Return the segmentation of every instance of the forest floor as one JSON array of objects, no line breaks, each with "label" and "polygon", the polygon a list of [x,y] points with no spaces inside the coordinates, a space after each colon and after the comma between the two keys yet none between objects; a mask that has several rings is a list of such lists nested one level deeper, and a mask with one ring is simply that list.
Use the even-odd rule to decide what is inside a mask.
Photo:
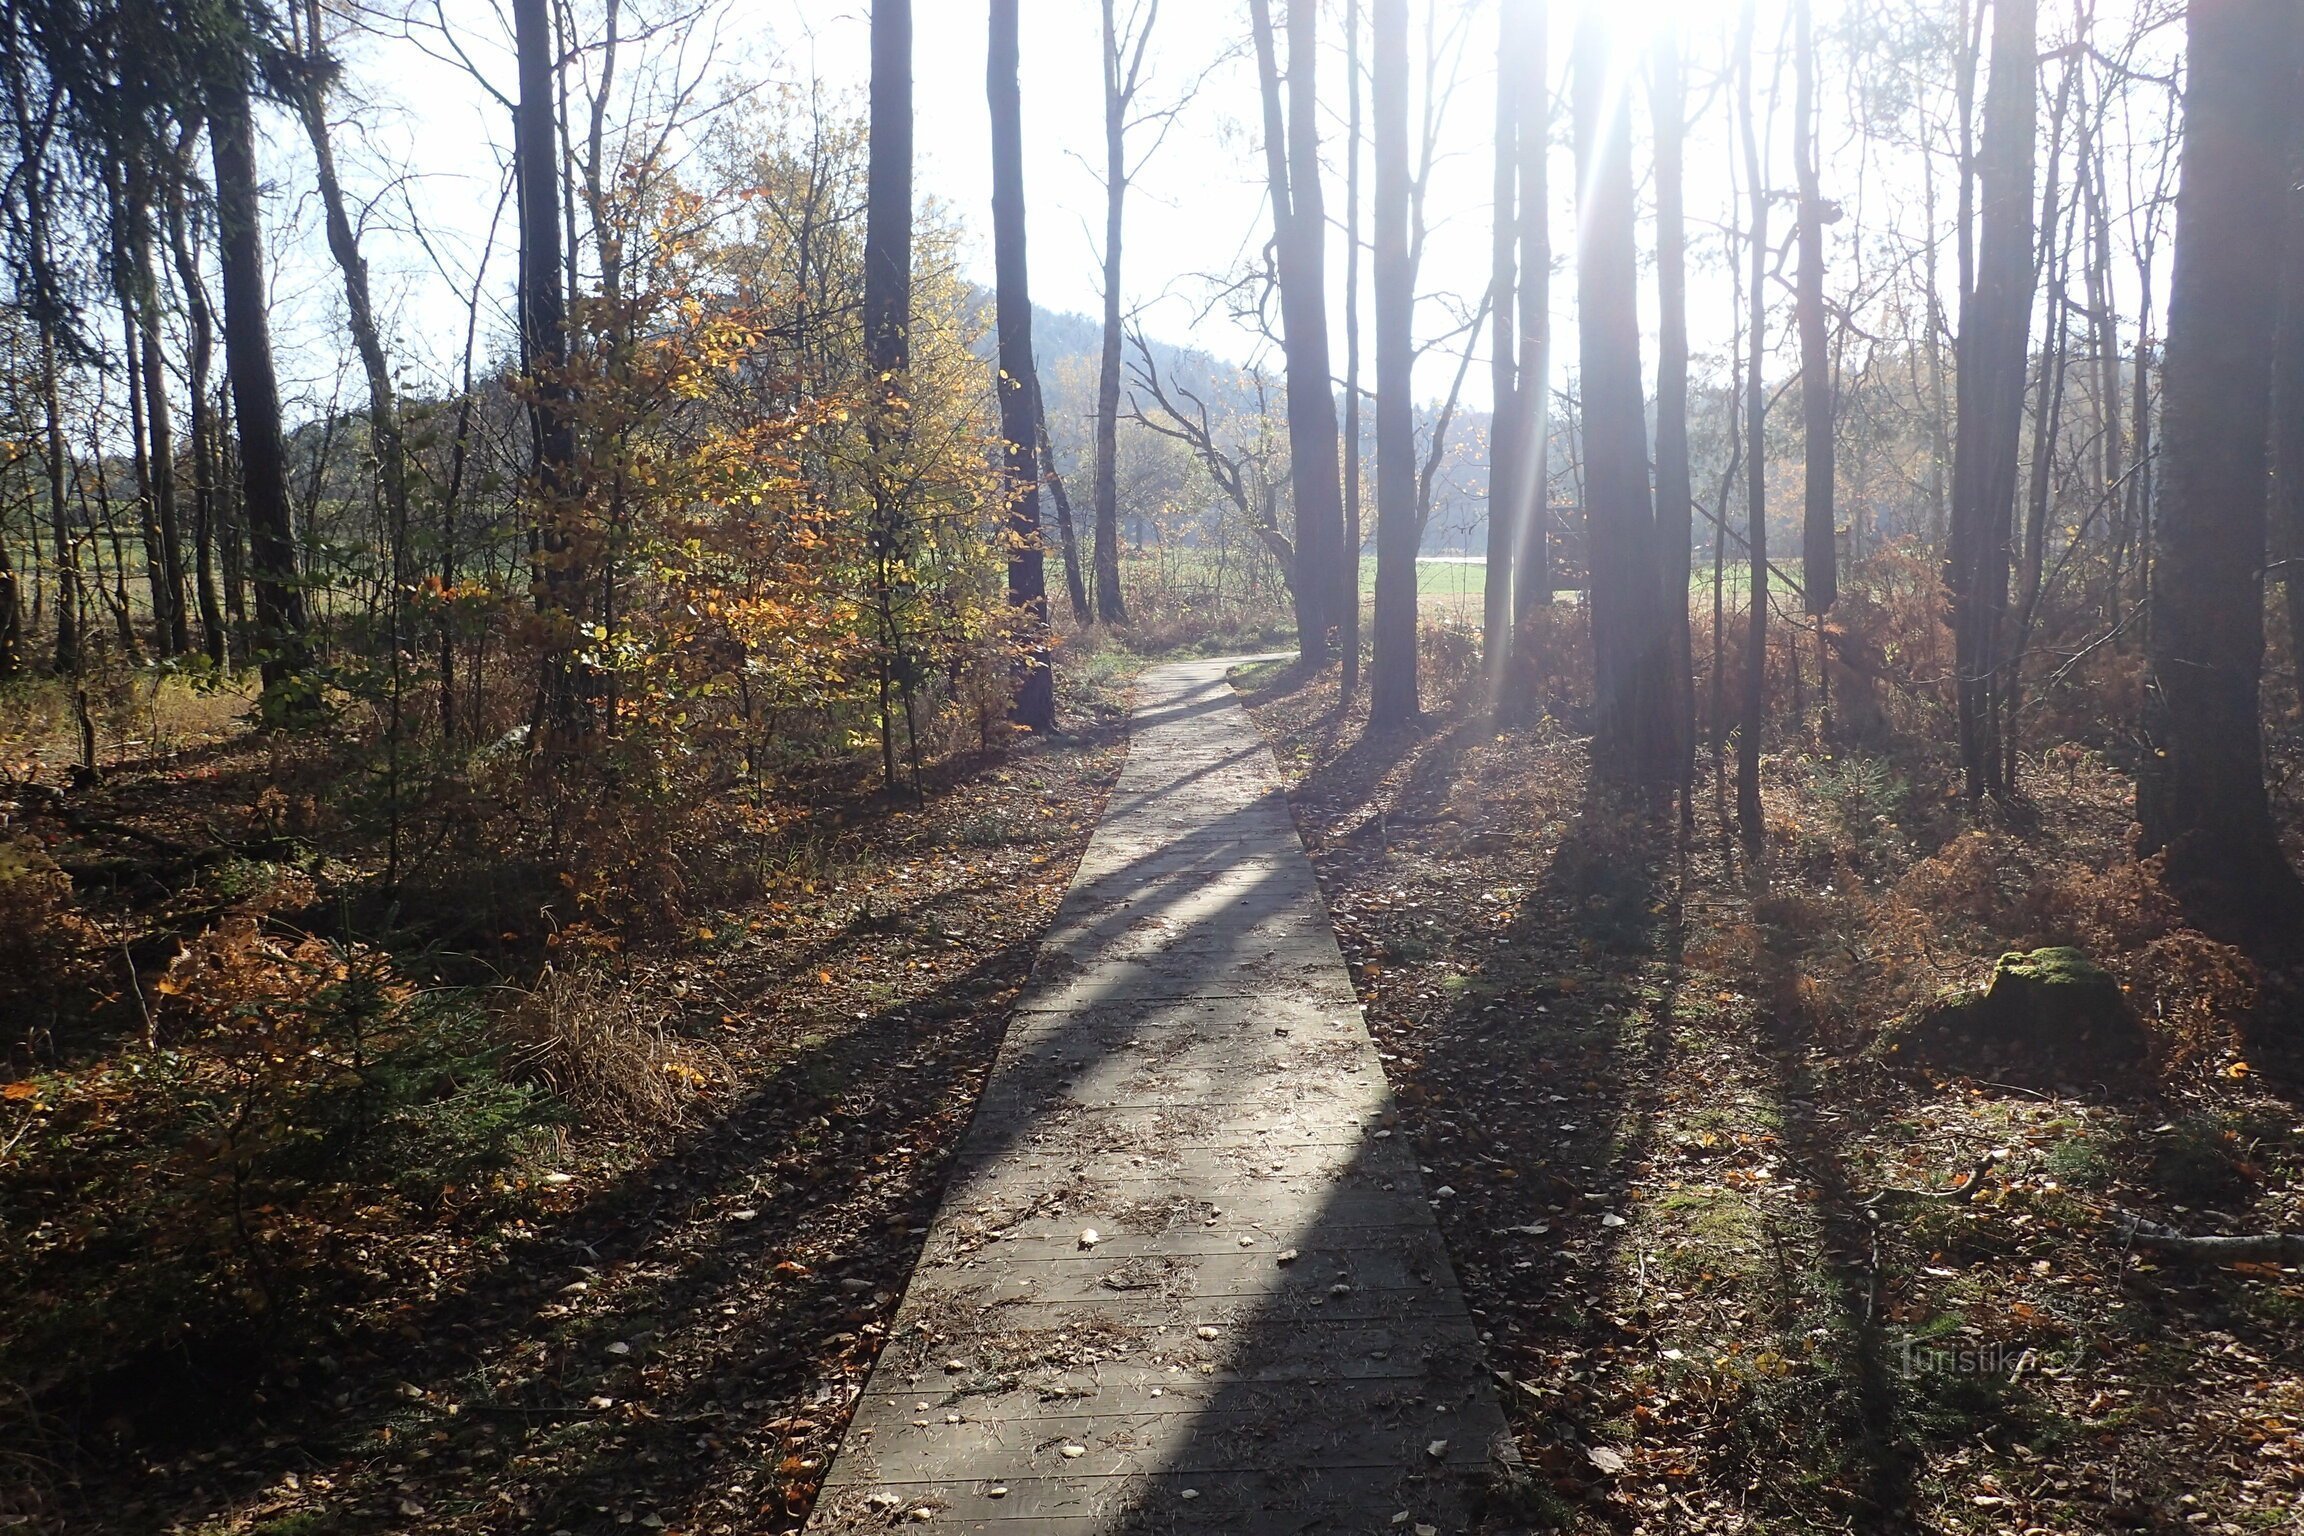
[{"label": "forest floor", "polygon": [[[2293,993],[2185,925],[2128,854],[2129,785],[2101,759],[2075,750],[2037,768],[2023,816],[1972,821],[1927,763],[1815,747],[1769,759],[1770,882],[1756,889],[1733,855],[1708,775],[1692,834],[1592,796],[1585,739],[1549,721],[1499,734],[1460,710],[1393,737],[1365,737],[1359,711],[1337,712],[1336,676],[1266,665],[1237,678],[1272,742],[1532,1477],[1498,1525],[1600,1531],[2255,1531],[2304,1527],[2304,1277],[2292,1262],[2194,1263],[2123,1238],[2123,1211],[2199,1234],[2304,1227],[2304,1130],[2293,1080],[2246,1053],[2244,1026],[2293,1028]],[[1943,985],[1980,982],[2002,949],[2081,943],[2121,978],[2151,1032],[2151,1061],[2127,1074],[2030,1062],[2021,1047],[1967,1061],[1906,1061],[1888,1026]]]},{"label": "forest floor", "polygon": [[[349,1007],[369,951],[340,937],[353,872],[318,830],[279,835],[279,867],[239,858],[183,864],[162,848],[259,847],[256,783],[291,785],[265,802],[284,818],[343,765],[294,763],[245,735],[111,771],[67,800],[21,784],[14,820],[78,879],[68,908],[0,963],[28,981],[48,962],[95,989],[84,1016],[18,1017],[0,1116],[0,1405],[0,1530],[290,1536],[329,1532],[796,1531],[805,1514],[906,1280],[1004,1024],[1124,755],[1126,659],[1106,657],[1065,680],[1067,732],[932,768],[922,803],[883,797],[860,772],[823,782],[769,848],[758,893],[607,951],[608,988],[688,1089],[675,1113],[622,1122],[577,1114],[484,1044],[400,1063],[429,1086],[376,1112],[360,1155],[307,1166],[342,1138],[299,1117],[310,1083],[266,1078],[262,1055],[220,1048],[260,1010],[208,1018],[172,950],[255,971],[313,962],[321,1008]],[[396,956],[378,994],[384,1012],[491,990],[411,985],[438,949]],[[507,932],[488,962],[508,973],[538,937]],[[419,1031],[400,1022],[371,1036],[371,1068]],[[563,1013],[602,1006],[601,991],[562,994]]]},{"label": "forest floor", "polygon": [[[394,914],[354,903],[377,855],[330,808],[374,789],[339,760],[185,723],[169,752],[117,755],[101,785],[59,795],[54,771],[16,773],[0,885],[0,972],[14,978],[0,1133],[0,1530],[241,1536],[371,1532],[795,1532],[805,1517],[906,1279],[1008,1014],[1125,753],[1123,666],[1075,676],[1065,736],[954,759],[913,806],[834,774],[771,835],[755,892],[688,905],[644,939],[589,934],[646,1056],[682,1087],[676,1112],[631,1119],[585,1109],[492,1043],[507,1020],[473,970],[534,981],[548,941],[516,881],[461,908],[411,879],[471,943],[389,948]],[[1336,678],[1268,665],[1240,679],[1283,773],[1530,1472],[1493,1510],[1496,1531],[2294,1530],[2304,1483],[2304,1277],[2288,1262],[2201,1263],[2124,1236],[2125,1212],[2197,1234],[2304,1229],[2304,1123],[2293,1065],[2264,1047],[2298,1016],[2295,988],[2192,929],[2128,850],[2130,784],[2098,754],[2065,747],[2028,766],[2029,801],[2013,814],[1967,812],[1929,750],[1802,745],[1768,760],[1769,882],[1754,886],[1705,791],[1694,835],[1592,797],[1583,738],[1554,721],[1497,734],[1458,710],[1388,738],[1335,711]],[[1914,1060],[1891,1026],[1945,986],[1980,981],[2001,949],[2079,943],[2117,974],[2149,1027],[2151,1059],[2125,1073],[1998,1056]],[[249,999],[291,972],[320,979],[296,1048],[351,1059],[303,1076]],[[449,807],[411,864],[450,863],[475,807]],[[9,911],[57,875],[72,872],[69,900]]]}]

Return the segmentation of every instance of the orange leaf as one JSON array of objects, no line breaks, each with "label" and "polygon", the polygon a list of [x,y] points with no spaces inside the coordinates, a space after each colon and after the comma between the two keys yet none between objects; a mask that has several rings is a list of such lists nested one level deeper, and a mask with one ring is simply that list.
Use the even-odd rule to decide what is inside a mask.
[{"label": "orange leaf", "polygon": [[32,1099],[37,1091],[34,1085],[27,1081],[10,1082],[0,1088],[0,1098],[9,1101],[22,1101]]}]

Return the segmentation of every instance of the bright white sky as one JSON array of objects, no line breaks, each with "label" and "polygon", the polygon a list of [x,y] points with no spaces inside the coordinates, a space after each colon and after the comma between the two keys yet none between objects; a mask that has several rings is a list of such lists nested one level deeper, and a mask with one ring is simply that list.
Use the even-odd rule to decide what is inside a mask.
[{"label": "bright white sky", "polygon": [[[495,208],[511,130],[507,111],[442,52],[436,28],[426,44],[377,35],[351,40],[341,156],[356,195],[376,198],[365,240],[411,372],[448,379],[462,343],[462,288]],[[1267,238],[1260,117],[1244,0],[1163,0],[1144,100],[1161,105],[1198,81],[1198,94],[1131,190],[1123,298],[1154,334],[1241,359],[1259,348],[1220,308],[1208,313],[1214,276],[1241,269]],[[1022,86],[1034,298],[1044,307],[1100,312],[1101,88],[1096,0],[1023,0]],[[1415,75],[1431,29],[1461,41],[1462,59],[1442,122],[1428,208],[1431,230],[1420,283],[1419,336],[1445,334],[1487,285],[1496,5],[1528,0],[1429,0],[1411,7]],[[970,269],[989,284],[989,129],[984,96],[985,0],[915,0],[916,186],[954,209],[968,230]],[[680,41],[690,65],[711,56],[715,79],[804,84],[812,79],[862,113],[866,86],[869,0],[733,0]],[[1594,0],[1633,42],[1660,13],[1679,14],[1688,36],[1688,90],[1706,106],[1688,148],[1693,330],[1698,354],[1725,352],[1733,306],[1714,228],[1728,204],[1727,101],[1707,96],[1739,7],[1730,0]],[[275,124],[272,167],[286,358],[322,394],[339,378],[336,278],[316,237],[301,140]],[[1553,152],[1556,357],[1573,361],[1573,187],[1563,110]],[[1823,110],[1827,196],[1854,198],[1859,174],[1844,57],[1826,53]],[[496,90],[511,94],[513,73],[504,25],[490,0],[443,0],[461,48]],[[1327,0],[1321,67],[1332,220],[1344,214],[1342,0]],[[1919,232],[1918,191],[1910,159],[1870,169],[1862,226]],[[499,234],[483,331],[508,335],[514,240],[508,223]],[[1789,70],[1769,154],[1771,184],[1789,184]],[[1578,0],[1554,0],[1551,64],[1560,87]],[[2160,0],[2098,0],[2101,37],[2119,37],[2132,10]],[[1434,352],[1418,376],[1420,394],[1445,392],[1457,358]],[[1340,331],[1344,243],[1339,232],[1330,244],[1332,312]],[[1785,0],[1760,0],[1762,48],[1780,37]],[[1863,0],[1876,9],[1954,12],[1956,0]],[[1466,404],[1486,406],[1486,363],[1477,358],[1465,381]],[[1820,37],[1853,0],[1817,0]],[[625,0],[629,13],[671,10],[677,0]],[[1646,92],[1635,89],[1635,133],[1646,138]],[[432,0],[394,0],[430,22]],[[1942,185],[1939,221],[1949,221],[1951,190]],[[2070,24],[2046,6],[2044,31]],[[1643,300],[1643,323],[1654,323],[1653,290]],[[432,254],[409,233],[420,219]],[[672,40],[650,45],[665,60]]]}]

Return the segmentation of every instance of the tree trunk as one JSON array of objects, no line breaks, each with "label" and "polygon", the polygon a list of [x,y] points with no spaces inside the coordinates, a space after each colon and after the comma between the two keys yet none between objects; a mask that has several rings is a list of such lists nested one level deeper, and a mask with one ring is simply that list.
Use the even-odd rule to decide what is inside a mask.
[{"label": "tree trunk", "polygon": [[16,679],[24,671],[23,620],[19,581],[6,540],[4,524],[0,524],[0,681]]},{"label": "tree trunk", "polygon": [[1347,353],[1343,439],[1343,529],[1341,557],[1349,577],[1347,597],[1339,617],[1339,648],[1342,654],[1340,701],[1349,702],[1358,687],[1361,649],[1360,622],[1360,572],[1363,543],[1363,455],[1360,327],[1362,88],[1360,33],[1363,0],[1346,0],[1348,100],[1345,326]]},{"label": "tree trunk", "polygon": [[1588,592],[1594,667],[1594,772],[1623,784],[1670,785],[1678,779],[1673,724],[1679,704],[1669,665],[1670,640],[1658,609],[1663,590],[1649,475],[1637,305],[1638,273],[1628,91],[1611,88],[1611,44],[1606,22],[1589,10],[1579,17],[1575,40],[1573,91],[1579,195],[1577,253],[1579,354],[1590,554]]},{"label": "tree trunk", "polygon": [[1048,654],[1045,579],[1038,501],[1039,474],[1034,403],[1036,392],[1028,274],[1018,59],[1018,0],[991,0],[987,80],[993,144],[992,149],[999,408],[1006,455],[1009,516],[1008,599],[1021,613],[1025,657],[1011,714],[1013,722],[1040,733],[1054,729],[1053,681]]},{"label": "tree trunk", "polygon": [[1830,214],[1820,193],[1815,121],[1816,70],[1811,0],[1796,0],[1794,11],[1795,49],[1795,154],[1799,198],[1797,316],[1801,358],[1804,461],[1804,497],[1802,582],[1805,611],[1812,615],[1826,614],[1836,602],[1834,391],[1823,287],[1823,228]]},{"label": "tree trunk", "polygon": [[1073,509],[1061,474],[1057,471],[1041,388],[1035,374],[1034,387],[1034,411],[1037,447],[1042,466],[1042,478],[1052,495],[1056,509],[1060,547],[1071,608],[1075,621],[1083,626],[1090,622],[1092,610],[1079,552]]},{"label": "tree trunk", "polygon": [[1374,293],[1376,332],[1377,563],[1369,682],[1371,731],[1413,723],[1419,713],[1416,642],[1417,468],[1413,413],[1413,280],[1409,251],[1408,53],[1406,0],[1373,0],[1371,39],[1374,50],[1372,112],[1374,155]]},{"label": "tree trunk", "polygon": [[190,173],[189,154],[198,133],[188,130],[183,146],[184,160],[169,180],[167,213],[170,251],[185,304],[189,336],[187,366],[191,403],[191,487],[193,503],[194,584],[206,654],[214,667],[225,668],[230,656],[228,633],[219,599],[213,553],[219,534],[217,467],[217,426],[211,395],[214,342],[214,317],[192,240],[185,182]]},{"label": "tree trunk", "polygon": [[222,279],[226,364],[237,430],[242,503],[250,545],[250,577],[255,589],[256,647],[269,710],[300,714],[311,701],[292,697],[305,662],[306,620],[288,492],[280,407],[265,292],[260,204],[247,81],[235,72],[219,83],[210,106],[210,136],[219,228],[219,263]]},{"label": "tree trunk", "polygon": [[2264,646],[2262,571],[2266,542],[2267,439],[2282,246],[2288,208],[2290,131],[2297,95],[2298,19],[2289,0],[2195,0],[2187,19],[2188,68],[2164,384],[2162,482],[2146,721],[2154,751],[2145,758],[2138,796],[2143,852],[2166,851],[2171,880],[2197,894],[2206,892],[2268,933],[2294,918],[2304,893],[2280,849],[2264,780],[2259,695]]},{"label": "tree trunk", "polygon": [[1320,620],[1316,633],[1298,638],[1307,659],[1324,660],[1328,653],[1327,629],[1336,622],[1337,569],[1343,541],[1337,420],[1329,364],[1324,283],[1324,220],[1317,160],[1315,6],[1306,3],[1291,7],[1288,96],[1298,122],[1285,124],[1269,0],[1250,0],[1263,100],[1267,174],[1273,206],[1287,384],[1288,417],[1298,557],[1303,571],[1315,573],[1310,604]]},{"label": "tree trunk", "polygon": [[1542,0],[1518,0],[1528,6],[1518,98],[1520,285],[1516,443],[1519,449],[1520,499],[1513,516],[1516,538],[1512,564],[1516,626],[1524,624],[1532,610],[1553,603],[1549,492],[1550,270],[1548,150],[1551,114],[1548,59],[1549,6]]},{"label": "tree trunk", "polygon": [[[870,440],[877,451],[904,435],[911,310],[913,135],[912,17],[910,0],[872,0],[870,118],[863,301],[866,354],[881,393],[870,419]],[[886,466],[876,463],[873,478],[873,513],[869,539],[880,670],[880,731],[885,785],[893,792],[897,783],[896,704],[901,698],[909,715],[913,662],[906,638],[897,571],[907,541],[903,504]]]},{"label": "tree trunk", "polygon": [[1683,145],[1685,103],[1676,30],[1667,25],[1658,36],[1651,98],[1655,141],[1659,355],[1656,413],[1656,531],[1660,548],[1662,619],[1668,633],[1668,661],[1675,691],[1674,744],[1684,817],[1693,814],[1686,790],[1694,783],[1695,704],[1690,617],[1693,500],[1688,435],[1689,355],[1686,290]]},{"label": "tree trunk", "polygon": [[536,601],[547,626],[540,704],[548,745],[565,748],[590,732],[589,702],[577,655],[577,626],[584,621],[585,553],[578,536],[574,430],[571,423],[562,257],[561,159],[554,86],[556,48],[545,0],[513,0],[519,83],[515,120],[521,250],[520,312],[531,421],[532,515],[537,552]]},{"label": "tree trunk", "polygon": [[142,188],[116,163],[106,163],[105,176],[109,230],[112,296],[119,310],[130,455],[135,482],[138,535],[156,651],[163,657],[170,655],[170,604],[158,510],[163,492],[173,484],[166,465],[155,465],[149,422],[151,395],[146,383],[148,357],[144,321],[152,307],[137,290],[138,221],[133,209]]},{"label": "tree trunk", "polygon": [[1516,296],[1520,213],[1518,202],[1520,88],[1527,12],[1519,5],[1500,6],[1493,152],[1491,280],[1491,353],[1492,397],[1483,606],[1483,663],[1488,701],[1497,702],[1510,671],[1514,620],[1513,557],[1520,504],[1520,468]]},{"label": "tree trunk", "polygon": [[1761,745],[1765,722],[1769,570],[1767,557],[1765,352],[1768,239],[1768,196],[1759,153],[1753,102],[1756,61],[1754,0],[1746,0],[1741,29],[1738,105],[1752,223],[1747,235],[1749,259],[1745,394],[1745,477],[1747,498],[1748,624],[1744,650],[1736,782],[1737,823],[1741,840],[1748,853],[1757,860],[1764,846],[1765,828],[1759,776]]},{"label": "tree trunk", "polygon": [[1103,328],[1095,425],[1094,508],[1094,596],[1097,619],[1107,623],[1125,623],[1127,615],[1121,585],[1118,544],[1117,431],[1121,385],[1122,335],[1121,295],[1123,216],[1128,177],[1125,150],[1126,110],[1133,83],[1133,70],[1126,80],[1113,0],[1101,0],[1104,106],[1106,219],[1103,255]]},{"label": "tree trunk", "polygon": [[2037,0],[1997,0],[1993,8],[1991,61],[1979,158],[1980,213],[1974,291],[1963,296],[1956,362],[1956,409],[1949,573],[1953,600],[1960,744],[1970,798],[2003,792],[1997,693],[2011,562],[2012,519],[2019,469],[2033,282],[2033,211]]},{"label": "tree trunk", "polygon": [[154,622],[156,643],[165,656],[181,656],[191,649],[186,607],[186,585],[176,478],[172,409],[167,389],[167,370],[161,335],[161,294],[153,258],[154,233],[152,172],[144,168],[131,176],[129,213],[133,260],[132,277],[136,299],[136,322],[151,466],[152,518],[159,540]]},{"label": "tree trunk", "polygon": [[[315,70],[312,83],[296,102],[314,157],[327,243],[345,286],[348,323],[363,369],[369,402],[369,423],[389,529],[395,650],[405,645],[404,611],[413,592],[414,572],[409,560],[410,479],[396,391],[374,313],[367,263],[361,254],[337,170],[327,121],[323,71]],[[308,0],[309,47],[317,58],[321,52],[319,0]]]},{"label": "tree trunk", "polygon": [[[2304,179],[2293,181],[2286,198],[2286,228],[2272,404],[2271,450],[2273,481],[2268,542],[2280,568],[2291,660],[2300,693],[2304,693],[2304,189]],[[2304,131],[2291,139],[2291,176],[2304,172]]]}]

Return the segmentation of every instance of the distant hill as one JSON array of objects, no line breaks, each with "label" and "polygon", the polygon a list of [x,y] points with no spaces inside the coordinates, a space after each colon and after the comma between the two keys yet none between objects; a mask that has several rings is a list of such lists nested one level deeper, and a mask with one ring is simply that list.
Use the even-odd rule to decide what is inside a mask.
[{"label": "distant hill", "polygon": [[[1098,318],[1034,306],[1033,341],[1058,469],[1072,487],[1076,503],[1086,503],[1092,454],[1094,412],[1103,328]],[[1423,545],[1426,553],[1476,553],[1485,548],[1487,411],[1459,410],[1450,426],[1448,465],[1435,484],[1435,507]],[[1257,409],[1253,379],[1241,366],[1195,348],[1152,339],[1149,346],[1164,381],[1187,388],[1205,400],[1218,417]],[[1364,451],[1371,460],[1363,490],[1367,537],[1373,539],[1373,423],[1363,415]],[[976,296],[987,317],[983,351],[987,367],[994,361],[989,322],[992,294],[981,289]],[[1122,416],[1131,412],[1133,346],[1124,357]],[[1272,410],[1283,410],[1285,397],[1276,367],[1267,380]],[[1420,446],[1437,409],[1429,404],[1419,409]]]}]

